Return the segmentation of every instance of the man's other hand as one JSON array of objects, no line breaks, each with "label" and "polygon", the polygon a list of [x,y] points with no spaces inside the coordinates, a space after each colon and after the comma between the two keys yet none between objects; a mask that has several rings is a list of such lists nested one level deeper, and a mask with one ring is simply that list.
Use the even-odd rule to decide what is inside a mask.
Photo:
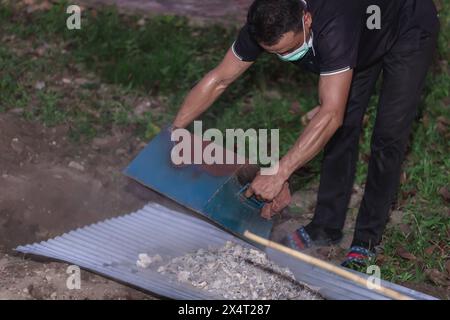
[{"label": "man's other hand", "polygon": [[290,204],[291,200],[291,196],[288,182],[285,182],[281,191],[273,200],[272,202],[266,204],[263,208],[261,214],[262,217],[269,220],[275,215],[279,213]]}]

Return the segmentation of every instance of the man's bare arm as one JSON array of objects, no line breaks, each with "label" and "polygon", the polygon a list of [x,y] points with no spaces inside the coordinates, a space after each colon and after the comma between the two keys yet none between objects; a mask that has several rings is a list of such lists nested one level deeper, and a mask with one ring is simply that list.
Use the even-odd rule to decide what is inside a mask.
[{"label": "man's bare arm", "polygon": [[280,160],[278,173],[271,175],[258,175],[247,190],[245,195],[248,197],[254,194],[258,197],[268,201],[271,201],[279,196],[285,183],[295,170],[301,167],[311,160],[321,151],[337,130],[342,125],[351,84],[353,73],[351,70],[347,72],[331,76],[321,77],[319,84],[319,93],[320,103],[316,110],[311,114],[312,118],[299,138],[287,154]]},{"label": "man's bare arm", "polygon": [[211,106],[220,95],[224,92],[226,88],[250,67],[254,63],[250,62],[244,62],[238,59],[234,54],[230,48],[221,63],[214,69],[204,76],[202,80],[191,90],[185,99],[172,125],[177,128],[186,128],[190,123],[196,119]]},{"label": "man's bare arm", "polygon": [[303,166],[317,155],[325,146],[343,122],[347,102],[353,75],[353,71],[351,70],[340,74],[328,76],[322,76],[319,81],[319,109],[292,148],[280,162],[280,174],[287,179],[294,171]]}]

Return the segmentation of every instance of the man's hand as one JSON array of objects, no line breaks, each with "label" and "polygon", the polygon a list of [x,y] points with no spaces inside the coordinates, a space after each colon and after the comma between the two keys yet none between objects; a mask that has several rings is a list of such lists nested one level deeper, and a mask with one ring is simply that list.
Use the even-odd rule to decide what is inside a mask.
[{"label": "man's hand", "polygon": [[281,191],[273,200],[272,202],[266,204],[263,208],[261,214],[262,217],[267,219],[270,220],[275,214],[279,213],[286,207],[290,204],[291,200],[291,196],[288,182],[285,182]]},{"label": "man's hand", "polygon": [[253,195],[258,199],[270,202],[280,193],[286,180],[282,178],[277,174],[273,175],[264,175],[258,174],[249,187],[246,191],[245,195],[247,198]]},{"label": "man's hand", "polygon": [[278,175],[272,175],[268,176],[258,175],[247,190],[245,194],[246,197],[250,197],[255,194],[256,198],[269,202],[263,207],[261,214],[263,218],[270,220],[273,215],[282,211],[286,207],[288,206],[291,201],[291,197],[288,182],[283,178]]}]

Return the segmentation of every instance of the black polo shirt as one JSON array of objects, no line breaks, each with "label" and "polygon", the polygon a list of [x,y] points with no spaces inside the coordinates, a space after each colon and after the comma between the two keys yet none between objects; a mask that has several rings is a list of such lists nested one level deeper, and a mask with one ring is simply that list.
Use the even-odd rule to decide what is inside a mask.
[{"label": "black polo shirt", "polygon": [[[306,0],[307,11],[311,13],[313,21],[312,25],[313,47],[304,58],[293,63],[304,67],[310,71],[323,75],[329,75],[353,69],[364,69],[377,62],[383,55],[387,53],[400,36],[407,34],[411,30],[424,30],[431,33],[436,31],[439,25],[436,9],[432,0]],[[244,25],[232,47],[234,54],[242,61],[254,62],[264,50],[249,34],[247,25]],[[367,20],[373,13],[367,13],[368,7],[373,5],[379,6],[381,15],[381,28],[372,30],[367,27]],[[411,42],[416,38],[411,35]]]}]

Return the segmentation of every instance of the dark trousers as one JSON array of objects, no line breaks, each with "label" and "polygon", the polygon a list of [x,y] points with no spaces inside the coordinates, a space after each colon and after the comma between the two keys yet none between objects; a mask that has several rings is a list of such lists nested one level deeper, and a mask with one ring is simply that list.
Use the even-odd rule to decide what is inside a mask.
[{"label": "dark trousers", "polygon": [[399,185],[402,164],[412,125],[416,116],[424,83],[436,46],[437,31],[432,34],[416,28],[402,34],[396,43],[380,62],[367,69],[355,72],[343,125],[336,133],[325,148],[321,172],[321,178],[315,215],[309,227],[340,232],[343,228],[354,181],[356,164],[358,160],[358,144],[362,129],[363,117],[380,74],[382,72],[382,84],[374,129],[371,141],[371,154],[365,190],[357,218],[353,244],[373,247],[381,242],[383,232],[388,221],[390,207]]}]

